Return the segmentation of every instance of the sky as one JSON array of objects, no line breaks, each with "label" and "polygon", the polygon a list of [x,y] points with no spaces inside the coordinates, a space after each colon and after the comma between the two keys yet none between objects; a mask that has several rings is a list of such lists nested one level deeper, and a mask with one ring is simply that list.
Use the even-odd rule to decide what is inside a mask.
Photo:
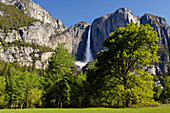
[{"label": "sky", "polygon": [[90,23],[92,23],[94,19],[99,18],[97,17],[103,16],[110,13],[114,13],[117,9],[124,7],[132,10],[130,11],[136,16],[142,16],[146,13],[150,13],[156,16],[160,16],[165,18],[166,19],[169,26],[170,26],[170,0],[31,0],[38,4],[46,10],[55,18],[56,18],[60,19],[65,26],[68,27],[75,25],[78,22],[84,21]]}]

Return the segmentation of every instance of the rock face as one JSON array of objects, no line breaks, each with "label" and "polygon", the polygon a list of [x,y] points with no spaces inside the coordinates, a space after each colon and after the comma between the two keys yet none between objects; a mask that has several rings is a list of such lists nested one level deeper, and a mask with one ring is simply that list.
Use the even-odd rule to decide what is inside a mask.
[{"label": "rock face", "polygon": [[92,39],[92,48],[91,48],[93,52],[93,57],[96,58],[97,53],[103,49],[105,49],[102,44],[106,37],[108,37],[110,33],[116,30],[116,28],[123,26],[124,28],[127,24],[128,23],[135,22],[135,23],[139,21],[139,18],[133,15],[130,10],[125,8],[122,8],[118,10],[114,13],[109,14],[98,18],[93,21],[92,26],[91,41]]},{"label": "rock face", "polygon": [[[65,43],[68,50],[74,56],[76,60],[83,61],[85,56],[86,48],[86,44],[88,36],[88,31],[91,24],[84,22],[80,22],[69,28],[66,28],[59,19],[53,18],[47,11],[37,4],[30,0],[0,0],[0,2],[4,3],[8,5],[14,5],[21,10],[27,15],[35,19],[40,20],[33,23],[28,26],[23,27],[18,30],[20,31],[14,31],[16,30],[11,31],[5,35],[3,32],[0,32],[0,37],[3,41],[8,42],[20,41],[34,45],[34,44],[42,46],[47,46],[54,49],[57,47],[58,43]],[[165,19],[161,17],[154,16],[150,14],[146,14],[141,17],[134,16],[130,10],[125,8],[121,8],[114,13],[109,14],[98,18],[94,20],[91,26],[91,49],[94,60],[96,57],[98,52],[102,50],[106,49],[102,44],[106,37],[108,37],[110,33],[116,30],[116,28],[123,26],[125,27],[128,23],[134,22],[138,22],[140,24],[150,24],[154,29],[154,30],[158,32],[158,35],[161,39],[158,44],[159,46],[158,55],[162,56],[161,57],[161,62],[153,67],[148,69],[149,73],[157,74],[161,72],[167,72],[169,63],[170,39],[170,26],[167,24]],[[2,42],[0,42],[1,48],[0,47],[1,60],[13,62],[14,61],[20,61],[22,65],[31,65],[34,59],[37,68],[47,68],[47,60],[51,55],[52,52],[40,52],[41,50],[31,47],[22,47],[14,46],[10,47],[6,46],[2,46]],[[4,16],[4,13],[0,11],[0,15]]]},{"label": "rock face", "polygon": [[120,8],[122,9],[119,9],[114,13],[103,16],[98,18],[93,21],[92,26],[91,41],[92,39],[91,48],[93,53],[93,57],[96,58],[97,53],[102,50],[105,49],[102,44],[105,38],[109,36],[110,33],[116,30],[116,28],[121,27],[125,27],[128,23],[133,22],[137,22],[140,24],[150,24],[153,28],[154,26],[154,30],[158,32],[158,37],[162,38],[161,39],[158,44],[159,46],[158,55],[162,56],[161,57],[161,61],[164,62],[159,64],[156,66],[156,70],[155,68],[152,68],[150,71],[154,74],[159,72],[159,71],[163,72],[167,72],[168,70],[169,59],[170,43],[170,31],[165,19],[161,17],[154,16],[150,14],[145,14],[144,16],[140,17],[134,16],[129,9],[124,8]]},{"label": "rock face", "polygon": [[[47,46],[54,49],[57,47],[58,43],[65,43],[66,47],[69,51],[77,60],[81,60],[81,62],[84,58],[87,37],[90,24],[85,22],[80,22],[78,23],[74,26],[69,28],[63,32],[61,33],[56,33],[56,28],[52,27],[52,25],[50,24],[45,24],[45,25],[40,22],[35,22],[30,25],[19,29],[19,31],[14,31],[16,30],[11,31],[5,35],[4,33],[0,33],[0,38],[4,40],[6,42],[10,42],[19,41],[29,43],[33,45]],[[46,68],[47,66],[47,61],[49,57],[50,57],[52,52],[38,54],[40,50],[39,49],[35,49],[31,47],[21,47],[21,48],[16,46],[8,47],[8,44],[7,47],[3,47],[0,49],[1,59],[1,60],[8,61],[12,62],[17,61],[21,62],[22,65],[28,65],[32,64],[33,60],[33,56],[34,57],[39,60],[35,61],[36,68]],[[34,53],[34,56],[31,55]]]},{"label": "rock face", "polygon": [[31,0],[0,0],[0,2],[4,3],[8,5],[14,5],[24,12],[27,15],[34,18],[35,19],[39,20],[45,24],[49,23],[53,25],[52,26],[56,28],[60,31],[64,31],[66,28],[59,19],[56,19],[51,16],[47,11],[38,4],[35,3]]},{"label": "rock face", "polygon": [[170,52],[169,54],[170,48],[170,41],[169,37],[170,37],[168,29],[168,24],[167,24],[165,19],[161,17],[154,16],[150,14],[144,14],[146,15],[142,16],[140,20],[141,24],[150,24],[158,34],[157,34],[161,39],[158,43],[159,46],[158,55],[161,56],[161,61],[163,61],[156,66],[160,68],[157,73],[160,71],[165,72],[169,71],[168,70],[169,58]]},{"label": "rock face", "polygon": [[1,3],[5,3],[7,5],[13,5],[21,1],[22,0],[0,0]]},{"label": "rock face", "polygon": [[71,51],[72,55],[73,56],[74,56],[76,60],[82,61],[84,60],[84,56],[86,49],[86,44],[88,35],[88,31],[90,26],[90,24],[85,22],[80,22],[74,25],[74,26],[67,29],[67,30],[60,34],[55,36],[52,36],[50,40],[51,44],[51,47],[56,47],[58,43],[62,43],[64,42],[70,53]]},{"label": "rock face", "polygon": [[[66,27],[62,25],[61,21],[59,19],[55,19],[45,10],[37,4],[33,2],[30,0],[0,0],[0,2],[4,3],[8,5],[14,5],[20,9],[26,14],[36,19],[41,20],[30,24],[29,26],[26,26],[18,29],[20,30],[18,31],[13,30],[8,33],[4,34],[3,31],[0,31],[0,38],[2,39],[0,42],[0,52],[1,56],[0,59],[5,61],[9,61],[12,62],[17,61],[21,62],[21,65],[32,65],[33,61],[34,61],[36,68],[46,68],[47,66],[47,61],[49,57],[50,57],[52,52],[40,52],[43,50],[36,49],[32,47],[34,46],[22,47],[18,47],[18,45],[13,45],[9,47],[8,44],[9,42],[12,43],[16,41],[27,43],[28,45],[33,44],[31,45],[47,46],[54,49],[57,47],[58,43],[65,43],[67,48],[72,55],[78,60],[83,60],[84,58],[87,37],[90,24],[85,22],[80,22],[74,25],[74,26],[67,29]],[[7,45],[5,47],[2,43],[4,40]]]},{"label": "rock face", "polygon": [[50,24],[43,24],[40,22],[35,22],[29,25],[30,26],[26,26],[24,27],[19,29],[19,34],[21,38],[22,41],[27,42],[33,44],[37,44],[43,46],[43,45],[48,46],[52,47],[51,46],[50,42],[50,38],[52,35],[56,35],[58,33],[57,30],[59,30],[55,28]]},{"label": "rock face", "polygon": [[60,33],[58,33],[56,28],[55,28],[50,24],[45,24],[45,25],[40,22],[35,22],[30,25],[31,26],[25,26],[27,27],[20,28],[19,33],[22,41],[29,43],[36,44],[43,46],[47,46],[52,48],[54,49],[57,47],[58,43],[65,43],[67,48],[72,55],[78,60],[83,60],[85,49],[88,32],[88,31],[90,24],[85,22],[80,22]]},{"label": "rock face", "polygon": [[[9,62],[7,61],[12,62],[16,61],[20,62],[21,65],[25,65],[28,66],[33,64],[33,56],[32,58],[31,54],[39,51],[39,49],[34,49],[30,47],[23,47],[19,48],[16,46],[14,47],[10,47],[3,49],[1,47],[0,52],[0,57],[1,55],[0,59],[4,61]],[[47,66],[47,61],[50,56],[51,56],[51,52],[47,52],[49,53],[35,54],[35,58],[39,58],[39,59],[35,61],[35,64],[36,68],[44,68],[44,70]]]}]

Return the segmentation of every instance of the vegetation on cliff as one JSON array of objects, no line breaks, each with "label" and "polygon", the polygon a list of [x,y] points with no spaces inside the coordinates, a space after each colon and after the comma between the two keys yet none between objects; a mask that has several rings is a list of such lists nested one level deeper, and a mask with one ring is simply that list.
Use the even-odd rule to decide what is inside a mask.
[{"label": "vegetation on cliff", "polygon": [[14,6],[12,5],[6,5],[2,3],[0,3],[0,29],[4,30],[5,34],[6,33],[10,30],[17,30],[21,27],[27,26],[31,23],[36,21],[38,21],[34,19],[28,16],[27,16],[20,10]]}]

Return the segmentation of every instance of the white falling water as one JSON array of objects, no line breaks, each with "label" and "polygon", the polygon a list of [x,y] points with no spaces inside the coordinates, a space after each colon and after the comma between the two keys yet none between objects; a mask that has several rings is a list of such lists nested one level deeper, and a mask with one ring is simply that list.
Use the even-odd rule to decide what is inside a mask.
[{"label": "white falling water", "polygon": [[84,67],[87,63],[93,60],[92,55],[90,48],[90,38],[91,34],[90,36],[91,32],[91,25],[89,28],[87,41],[86,46],[87,44],[86,48],[85,59],[85,61],[81,62],[83,61],[78,61],[74,64],[80,66],[80,68]]},{"label": "white falling water", "polygon": [[92,60],[92,56],[90,48],[90,43],[91,29],[91,25],[89,28],[88,34],[87,45],[86,43],[87,47],[86,45],[86,51],[85,58],[86,58],[85,62],[87,63]]}]

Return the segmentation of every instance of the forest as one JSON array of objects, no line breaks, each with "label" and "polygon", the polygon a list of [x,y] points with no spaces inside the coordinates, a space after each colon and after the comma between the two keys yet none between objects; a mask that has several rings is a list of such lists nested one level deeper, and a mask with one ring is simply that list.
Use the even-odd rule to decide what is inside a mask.
[{"label": "forest", "polygon": [[156,75],[152,75],[145,70],[144,67],[150,67],[153,63],[158,63],[160,58],[157,54],[158,47],[157,43],[160,39],[157,37],[156,33],[150,25],[140,25],[131,23],[124,27],[119,27],[116,31],[111,33],[105,40],[103,44],[108,49],[99,53],[96,60],[88,63],[85,71],[76,71],[75,60],[71,55],[66,48],[64,43],[58,44],[52,55],[48,60],[48,69],[36,69],[35,65],[29,66],[21,66],[19,62],[13,62],[13,63],[1,61],[0,64],[0,108],[39,108],[39,107],[46,108],[74,108],[97,107],[135,107],[154,106],[158,106],[163,103],[165,99],[170,99],[170,78],[168,75],[163,78],[163,90],[160,86],[156,86],[154,81],[159,80]]}]

